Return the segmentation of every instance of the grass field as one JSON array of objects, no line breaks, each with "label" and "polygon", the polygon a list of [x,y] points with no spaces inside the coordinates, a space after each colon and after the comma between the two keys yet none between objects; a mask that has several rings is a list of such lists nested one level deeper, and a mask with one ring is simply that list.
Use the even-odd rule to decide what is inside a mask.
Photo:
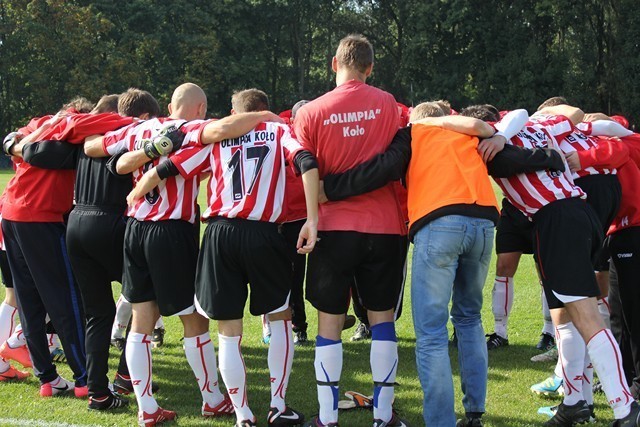
[{"label": "grass field", "polygon": [[[510,347],[489,352],[489,382],[487,412],[484,418],[486,426],[528,426],[541,425],[547,418],[536,413],[538,407],[556,404],[555,400],[541,398],[529,392],[529,386],[547,377],[553,368],[553,364],[533,364],[528,359],[539,352],[535,348],[542,325],[539,290],[532,260],[527,256],[522,262],[516,278],[514,306],[510,322]],[[28,382],[0,384],[0,426],[26,425],[31,426],[132,426],[136,420],[136,405],[133,396],[129,409],[116,413],[99,413],[87,410],[87,402],[71,398],[41,399],[38,394],[38,381],[32,377]],[[181,342],[181,327],[178,318],[167,318],[165,346],[153,352],[154,380],[162,387],[156,396],[160,405],[178,412],[179,418],[174,425],[191,426],[231,426],[235,420],[229,419],[206,421],[199,416],[201,400],[195,379],[186,361]],[[396,389],[396,407],[404,418],[413,426],[422,426],[422,394],[415,366],[414,348],[415,340],[411,316],[410,281],[409,275],[404,300],[404,313],[397,326],[400,359],[397,382],[401,385]],[[247,312],[245,318],[245,334],[243,338],[243,350],[248,371],[248,396],[250,405],[259,420],[259,425],[264,425],[269,403],[269,383],[267,365],[267,347],[261,343],[261,326],[258,318],[254,318]],[[287,395],[288,404],[310,416],[318,412],[313,364],[314,354],[313,345],[296,348],[293,371]],[[355,390],[370,394],[372,389],[369,364],[369,342],[350,343],[350,330],[343,333],[345,358],[340,391]],[[364,411],[341,412],[340,423],[343,427],[371,426],[372,413]],[[486,332],[492,331],[491,292],[495,264],[493,260],[485,287],[483,319]],[[463,415],[456,351],[452,350],[451,355],[456,393],[456,411],[459,417]],[[596,425],[604,427],[613,415],[601,395],[596,395],[596,410],[600,421]],[[308,304],[309,337],[315,336],[317,317]],[[4,171],[0,176],[0,188],[4,188],[12,174]],[[67,378],[72,378],[68,366],[60,365],[59,372]],[[112,348],[111,375],[115,372],[117,354]],[[216,324],[212,321],[211,330],[217,348]],[[114,297],[119,294],[120,286],[114,283]],[[4,296],[4,288],[0,286],[0,296]]]}]

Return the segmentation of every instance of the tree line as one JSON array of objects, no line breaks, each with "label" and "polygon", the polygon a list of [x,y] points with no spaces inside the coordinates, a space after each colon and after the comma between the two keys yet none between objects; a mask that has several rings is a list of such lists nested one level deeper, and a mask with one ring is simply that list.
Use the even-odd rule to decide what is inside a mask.
[{"label": "tree line", "polygon": [[282,111],[301,99],[312,99],[335,87],[330,62],[338,42],[346,34],[357,32],[369,37],[376,51],[371,83],[394,94],[398,101],[410,106],[426,100],[448,99],[456,110],[472,103],[492,103],[500,109],[523,107],[532,110],[548,96],[562,95],[585,110],[625,115],[633,124],[640,114],[640,12],[636,0],[304,0],[94,0],[0,0],[0,131],[4,134],[24,124],[31,117],[55,111],[66,101],[79,94],[95,101],[103,94],[121,92],[133,86],[148,90],[165,106],[174,87],[188,80],[200,85],[208,95],[210,115],[221,116],[229,111],[232,91],[255,86],[269,93],[274,111]]}]

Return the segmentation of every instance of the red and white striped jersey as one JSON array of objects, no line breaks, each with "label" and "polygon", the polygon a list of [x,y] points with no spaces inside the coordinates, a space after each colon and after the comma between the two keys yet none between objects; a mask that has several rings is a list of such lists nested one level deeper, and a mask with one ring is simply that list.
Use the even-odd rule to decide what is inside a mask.
[{"label": "red and white striped jersey", "polygon": [[[159,185],[139,200],[134,207],[128,207],[127,216],[143,221],[184,220],[193,223],[196,219],[196,206],[199,187],[199,180],[197,176],[187,179],[178,175],[163,180]],[[103,141],[103,150],[110,155],[117,154],[123,150],[132,151],[142,148],[142,141],[156,135],[164,127],[172,124],[179,126],[186,121],[166,118],[154,118],[105,135]],[[195,147],[199,142],[200,134],[207,121],[201,120],[195,120],[185,124],[182,128],[186,135],[182,148],[174,153],[152,160],[133,172],[134,186],[140,180],[143,174],[155,166],[182,151],[182,158],[187,158],[191,155],[195,155],[198,151]]]},{"label": "red and white striped jersey", "polygon": [[[575,126],[569,134],[564,138],[562,140],[558,139],[560,148],[565,155],[571,152],[580,152],[589,150],[593,148],[598,148],[598,141],[589,135],[590,132],[583,132],[579,126]],[[572,173],[572,176],[574,180],[584,176],[602,174],[616,174],[616,169],[598,168],[590,166]],[[553,118],[553,116],[537,115],[533,115],[530,120],[537,122],[544,122]],[[582,127],[582,129],[587,129],[587,127]]]},{"label": "red and white striped jersey", "polygon": [[[527,216],[531,217],[540,209],[553,201],[575,197],[586,198],[585,193],[578,187],[574,183],[568,166],[565,161],[565,173],[553,173],[547,170],[524,174],[520,174],[507,178],[499,178],[495,180],[509,201]],[[559,149],[558,141],[566,138],[573,130],[573,124],[564,116],[550,116],[530,121],[521,131],[507,142],[512,145],[531,149],[540,148],[552,148]]]},{"label": "red and white striped jersey", "polygon": [[252,131],[238,138],[224,140],[218,143],[206,146],[195,154],[190,153],[188,149],[177,153],[171,160],[185,179],[191,179],[202,173],[211,171],[207,196],[209,205],[203,215],[203,219],[220,216],[278,223],[286,220],[286,213],[284,209],[286,180],[285,175],[285,160],[292,161],[296,153],[302,149],[299,143],[292,137],[288,126],[272,122],[266,122],[260,124]]}]

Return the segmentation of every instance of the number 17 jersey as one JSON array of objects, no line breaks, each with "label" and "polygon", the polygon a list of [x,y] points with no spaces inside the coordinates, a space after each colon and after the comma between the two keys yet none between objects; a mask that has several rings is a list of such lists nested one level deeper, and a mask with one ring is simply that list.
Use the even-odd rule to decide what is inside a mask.
[{"label": "number 17 jersey", "polygon": [[292,136],[287,126],[273,122],[263,122],[248,133],[238,138],[228,139],[206,146],[198,154],[193,154],[177,152],[171,160],[178,169],[183,177],[188,178],[197,174],[211,172],[207,193],[208,206],[203,215],[203,219],[220,216],[279,223],[286,219],[284,206],[286,181],[285,174],[285,162],[292,162],[295,154],[303,148]]}]

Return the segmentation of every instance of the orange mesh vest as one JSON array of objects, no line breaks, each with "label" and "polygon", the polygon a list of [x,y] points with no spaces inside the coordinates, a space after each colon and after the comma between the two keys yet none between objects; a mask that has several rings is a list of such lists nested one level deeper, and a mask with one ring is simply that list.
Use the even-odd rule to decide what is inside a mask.
[{"label": "orange mesh vest", "polygon": [[485,165],[477,151],[478,138],[432,126],[413,124],[411,132],[412,140],[411,144],[412,152],[407,174],[408,208],[410,227],[419,219],[442,207],[457,204],[476,204],[482,206],[493,206],[499,211],[497,201]]}]

